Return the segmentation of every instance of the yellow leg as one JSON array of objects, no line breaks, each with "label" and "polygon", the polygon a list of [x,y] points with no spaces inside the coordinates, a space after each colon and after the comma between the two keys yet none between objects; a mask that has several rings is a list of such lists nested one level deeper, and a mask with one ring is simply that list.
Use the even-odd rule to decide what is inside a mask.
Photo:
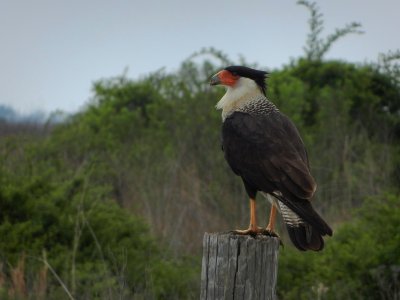
[{"label": "yellow leg", "polygon": [[261,228],[257,227],[256,212],[256,200],[251,198],[250,199],[250,224],[248,229],[244,230],[236,230],[233,232],[240,234],[255,234],[260,233],[262,232]]}]

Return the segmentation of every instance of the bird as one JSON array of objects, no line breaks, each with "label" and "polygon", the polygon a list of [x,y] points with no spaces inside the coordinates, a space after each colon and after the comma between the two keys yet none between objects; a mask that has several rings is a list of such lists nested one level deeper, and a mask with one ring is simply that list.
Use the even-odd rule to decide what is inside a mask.
[{"label": "bird", "polygon": [[[226,160],[233,172],[241,178],[250,201],[250,223],[248,228],[244,230],[234,230],[238,234],[247,234],[251,235],[266,234],[278,237],[275,231],[276,212],[279,211],[286,226],[290,239],[296,248],[302,251],[310,250],[319,251],[324,248],[324,235],[332,236],[332,229],[314,209],[311,202],[317,187],[316,181],[311,174],[307,152],[298,130],[292,121],[275,106],[266,96],[268,72],[243,66],[228,66],[211,77],[210,86],[220,85],[225,87],[226,91],[222,98],[216,103],[216,108],[222,110],[222,148]],[[268,225],[264,228],[258,227],[256,216],[256,196],[259,191],[272,203]]]}]

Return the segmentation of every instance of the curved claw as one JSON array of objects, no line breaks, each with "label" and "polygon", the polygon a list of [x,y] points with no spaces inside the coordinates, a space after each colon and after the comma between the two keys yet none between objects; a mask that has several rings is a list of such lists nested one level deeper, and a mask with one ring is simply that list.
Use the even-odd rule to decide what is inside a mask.
[{"label": "curved claw", "polygon": [[263,230],[262,234],[267,235],[269,236],[278,238],[279,242],[282,247],[284,247],[284,245],[281,238],[280,237],[277,233],[272,230],[271,230],[268,228],[267,228]]},{"label": "curved claw", "polygon": [[271,236],[274,237],[278,237],[276,238],[280,239],[280,236],[275,232],[274,231],[267,228],[268,229],[264,229],[262,233],[265,235]]},{"label": "curved claw", "polygon": [[242,230],[233,230],[232,232],[237,234],[244,235],[252,235],[263,234],[264,230],[263,228],[259,227],[254,227],[256,228],[249,227],[248,229]]}]

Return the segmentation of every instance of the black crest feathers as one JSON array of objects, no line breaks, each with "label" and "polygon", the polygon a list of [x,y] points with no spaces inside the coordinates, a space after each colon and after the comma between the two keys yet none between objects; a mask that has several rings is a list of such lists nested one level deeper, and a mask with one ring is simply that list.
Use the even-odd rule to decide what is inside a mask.
[{"label": "black crest feathers", "polygon": [[235,75],[242,77],[245,77],[254,80],[259,87],[265,96],[266,92],[266,80],[269,74],[265,71],[258,70],[247,67],[241,66],[229,66],[224,69]]}]

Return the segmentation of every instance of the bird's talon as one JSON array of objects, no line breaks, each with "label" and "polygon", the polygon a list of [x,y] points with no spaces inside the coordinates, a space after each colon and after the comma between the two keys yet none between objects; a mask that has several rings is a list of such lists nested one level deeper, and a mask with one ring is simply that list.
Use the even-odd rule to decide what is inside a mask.
[{"label": "bird's talon", "polygon": [[280,245],[280,246],[284,247],[284,245],[281,238],[280,237],[277,233],[272,230],[271,230],[267,228],[263,230],[263,234],[269,236],[278,238]]},{"label": "bird's talon", "polygon": [[264,235],[272,236],[273,237],[278,237],[276,238],[280,239],[280,237],[277,233],[273,231],[268,229],[264,229],[263,232]]},{"label": "bird's talon", "polygon": [[263,233],[263,229],[261,227],[251,228],[250,226],[250,228],[243,230],[233,230],[232,232],[236,234],[243,235],[250,235],[254,236],[258,234],[262,234]]}]

